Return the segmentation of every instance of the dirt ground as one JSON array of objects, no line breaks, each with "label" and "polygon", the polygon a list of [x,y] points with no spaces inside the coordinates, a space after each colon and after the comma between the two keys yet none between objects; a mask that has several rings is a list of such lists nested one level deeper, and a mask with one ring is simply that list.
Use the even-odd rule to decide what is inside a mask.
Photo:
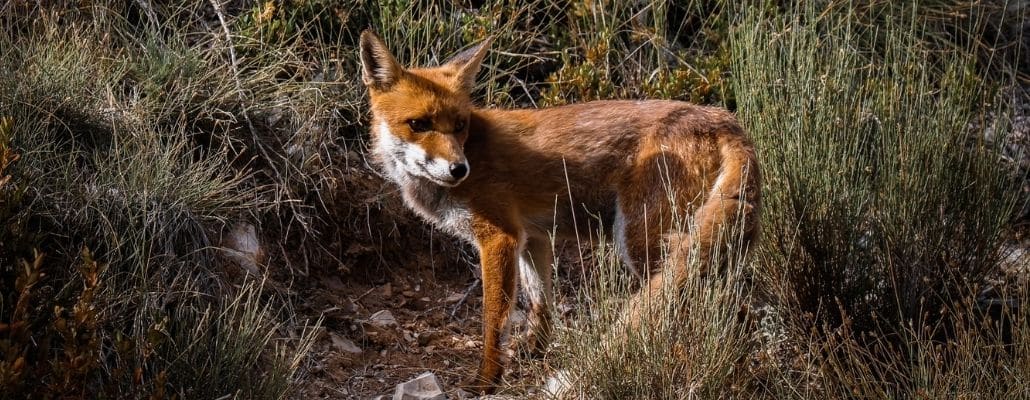
[{"label": "dirt ground", "polygon": [[[302,368],[301,388],[295,397],[307,399],[368,399],[383,395],[392,396],[396,386],[425,372],[433,372],[450,398],[462,398],[468,394],[459,391],[461,383],[473,377],[478,367],[482,347],[480,311],[482,297],[476,257],[470,248],[465,248],[424,224],[411,234],[407,252],[390,255],[390,260],[384,260],[373,249],[355,260],[347,272],[311,271],[308,278],[294,280],[298,301],[295,305],[297,315],[313,318],[324,314],[323,327]],[[509,364],[505,379],[534,393],[541,380],[516,357]],[[524,302],[518,304],[512,318],[514,336],[525,327]],[[559,293],[556,301],[560,309],[569,310],[568,304],[571,300],[567,293]],[[566,290],[580,277],[558,277]],[[562,275],[578,274],[583,270],[569,264]],[[574,249],[558,249],[565,259],[573,256]],[[383,317],[384,310],[392,316],[396,324]]]},{"label": "dirt ground", "polygon": [[[461,383],[473,377],[479,364],[482,347],[480,312],[482,290],[477,277],[476,262],[465,249],[456,258],[452,251],[431,254],[427,248],[417,248],[408,253],[409,261],[389,266],[352,271],[344,277],[324,273],[297,290],[304,303],[296,305],[298,314],[311,316],[324,315],[323,329],[309,354],[298,398],[349,399],[368,399],[383,395],[392,395],[396,386],[425,372],[433,372],[450,398],[462,398],[468,394],[460,392]],[[509,364],[505,379],[518,385],[532,387],[543,382],[516,357]],[[514,337],[525,327],[525,305],[518,303],[512,316]],[[570,297],[561,292],[556,300],[560,309],[569,309]],[[382,317],[384,310],[396,320],[396,325]],[[566,286],[577,277],[565,277]],[[581,271],[570,265],[569,271]],[[567,249],[565,257],[574,252]]]},{"label": "dirt ground", "polygon": [[312,280],[314,284],[299,289],[303,303],[297,313],[312,315],[324,314],[324,328],[312,349],[300,398],[365,399],[392,393],[395,386],[427,371],[434,372],[446,390],[453,390],[462,381],[475,373],[481,346],[479,320],[480,290],[471,265],[461,266],[454,260],[434,260],[439,255],[419,254],[421,248],[411,253],[410,266],[355,269],[345,276],[324,275]]}]

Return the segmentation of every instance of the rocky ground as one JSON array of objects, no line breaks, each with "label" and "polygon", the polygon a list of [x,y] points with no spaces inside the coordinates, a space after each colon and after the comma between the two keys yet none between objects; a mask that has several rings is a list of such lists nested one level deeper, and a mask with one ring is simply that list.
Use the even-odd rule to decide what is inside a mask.
[{"label": "rocky ground", "polygon": [[[323,329],[312,349],[298,398],[349,399],[369,399],[384,395],[391,399],[400,385],[431,372],[445,397],[403,397],[408,398],[458,399],[473,397],[459,388],[461,383],[474,376],[479,363],[482,349],[480,314],[481,292],[474,261],[463,256],[448,261],[444,254],[429,254],[428,249],[415,249],[410,252],[410,265],[370,270],[354,270],[343,279],[331,274],[308,281],[298,291],[304,302],[298,306],[297,314],[324,315]],[[510,364],[505,378],[520,387],[543,383],[516,361]],[[523,304],[511,316],[516,334],[526,322]],[[569,303],[568,296],[559,295],[558,304]],[[580,268],[569,267],[563,276]],[[568,284],[574,277],[565,277],[562,281]],[[529,387],[526,392],[533,393],[540,389]]]},{"label": "rocky ground", "polygon": [[369,275],[344,282],[336,276],[321,279],[316,286],[307,289],[305,309],[325,314],[325,330],[312,350],[308,384],[300,397],[311,398],[368,398],[391,393],[396,385],[428,371],[437,375],[443,387],[452,387],[475,372],[480,348],[478,313],[478,287],[469,287],[476,280],[469,270],[413,270],[379,277]]}]

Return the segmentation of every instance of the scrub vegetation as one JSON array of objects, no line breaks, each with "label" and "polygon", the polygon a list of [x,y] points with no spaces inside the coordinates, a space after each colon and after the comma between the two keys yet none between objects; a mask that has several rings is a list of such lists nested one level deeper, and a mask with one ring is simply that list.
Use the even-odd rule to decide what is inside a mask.
[{"label": "scrub vegetation", "polygon": [[[359,33],[374,28],[404,64],[432,65],[489,36],[496,38],[475,90],[478,104],[501,107],[540,107],[599,99],[667,98],[724,106],[734,111],[758,148],[763,176],[762,236],[748,256],[674,294],[660,319],[618,346],[602,346],[635,282],[610,248],[559,245],[559,323],[553,345],[541,359],[519,357],[501,392],[511,396],[540,395],[545,379],[561,369],[574,374],[585,398],[1030,398],[1030,327],[1027,241],[1030,133],[1030,2],[1008,0],[907,2],[660,0],[406,1],[312,0],[153,2],[152,0],[0,3],[0,398],[227,398],[272,399],[313,396],[312,387],[336,386],[325,397],[366,398],[385,393],[402,379],[364,387],[346,375],[323,383],[322,343],[350,337],[363,347],[391,349],[385,335],[362,333],[363,307],[383,290],[346,297],[351,304],[311,304],[309,283],[328,281],[345,291],[387,276],[459,271],[458,287],[475,280],[474,251],[423,226],[366,160],[368,112],[356,51]],[[478,312],[451,313],[458,332],[476,337]],[[259,242],[253,252],[232,244],[249,227]],[[469,290],[453,310],[478,307],[477,291]],[[447,365],[476,363],[474,350]]]}]

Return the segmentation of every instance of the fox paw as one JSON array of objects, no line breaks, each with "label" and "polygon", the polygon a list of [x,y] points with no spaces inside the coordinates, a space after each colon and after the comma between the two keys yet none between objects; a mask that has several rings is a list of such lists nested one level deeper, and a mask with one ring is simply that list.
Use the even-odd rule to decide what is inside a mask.
[{"label": "fox paw", "polygon": [[474,377],[461,382],[458,386],[463,390],[477,396],[484,395],[488,395],[493,393],[495,389],[495,386],[484,381],[480,378]]},{"label": "fox paw", "polygon": [[545,336],[537,334],[533,332],[526,332],[516,336],[510,345],[512,354],[528,356],[535,359],[541,358],[546,352],[548,346],[548,342]]}]

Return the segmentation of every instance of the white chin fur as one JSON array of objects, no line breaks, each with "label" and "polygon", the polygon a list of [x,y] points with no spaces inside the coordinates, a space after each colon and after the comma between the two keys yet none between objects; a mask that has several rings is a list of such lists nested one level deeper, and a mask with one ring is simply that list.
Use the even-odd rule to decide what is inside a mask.
[{"label": "white chin fur", "polygon": [[421,176],[436,185],[444,187],[455,187],[459,185],[462,181],[446,181],[428,177]]}]

